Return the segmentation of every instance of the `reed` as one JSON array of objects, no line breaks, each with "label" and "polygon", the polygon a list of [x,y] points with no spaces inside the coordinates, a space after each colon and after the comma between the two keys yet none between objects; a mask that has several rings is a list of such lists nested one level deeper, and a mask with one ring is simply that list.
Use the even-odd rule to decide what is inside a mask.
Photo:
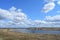
[{"label": "reed", "polygon": [[15,32],[9,31],[12,29],[0,29],[0,40],[60,40],[60,35],[56,34],[37,34],[27,33]]}]

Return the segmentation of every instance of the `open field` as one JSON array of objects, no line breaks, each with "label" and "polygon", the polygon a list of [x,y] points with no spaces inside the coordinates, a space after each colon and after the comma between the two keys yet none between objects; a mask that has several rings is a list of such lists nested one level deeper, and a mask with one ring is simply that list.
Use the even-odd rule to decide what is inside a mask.
[{"label": "open field", "polygon": [[60,35],[56,34],[34,34],[28,33],[30,34],[26,33],[14,32],[13,33],[11,29],[0,29],[0,40],[60,40]]}]

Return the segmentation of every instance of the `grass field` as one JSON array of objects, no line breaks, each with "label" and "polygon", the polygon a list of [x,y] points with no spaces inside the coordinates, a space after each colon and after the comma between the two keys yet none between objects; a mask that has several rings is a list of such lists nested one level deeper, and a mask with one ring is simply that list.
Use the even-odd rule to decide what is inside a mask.
[{"label": "grass field", "polygon": [[56,34],[34,34],[28,33],[30,34],[26,33],[15,32],[11,32],[11,28],[10,30],[8,29],[0,29],[0,40],[60,40],[60,35]]}]

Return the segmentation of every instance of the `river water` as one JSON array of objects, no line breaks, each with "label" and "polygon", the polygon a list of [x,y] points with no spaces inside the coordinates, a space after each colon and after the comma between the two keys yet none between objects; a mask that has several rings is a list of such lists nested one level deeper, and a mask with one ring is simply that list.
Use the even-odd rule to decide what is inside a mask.
[{"label": "river water", "polygon": [[56,31],[55,29],[55,31],[43,30],[34,30],[22,29],[13,29],[13,31],[18,32],[29,33],[41,34],[60,34],[60,31]]}]

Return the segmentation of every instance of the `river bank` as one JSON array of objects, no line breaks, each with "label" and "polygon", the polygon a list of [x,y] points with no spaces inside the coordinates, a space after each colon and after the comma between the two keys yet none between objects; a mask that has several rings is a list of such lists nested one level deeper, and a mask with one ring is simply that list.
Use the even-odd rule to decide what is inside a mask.
[{"label": "river bank", "polygon": [[26,28],[29,30],[55,30],[60,31],[60,28],[46,28],[42,27],[44,28]]},{"label": "river bank", "polygon": [[36,34],[26,33],[16,32],[12,32],[12,30],[10,29],[0,29],[0,40],[60,40],[60,35],[58,34]]}]

